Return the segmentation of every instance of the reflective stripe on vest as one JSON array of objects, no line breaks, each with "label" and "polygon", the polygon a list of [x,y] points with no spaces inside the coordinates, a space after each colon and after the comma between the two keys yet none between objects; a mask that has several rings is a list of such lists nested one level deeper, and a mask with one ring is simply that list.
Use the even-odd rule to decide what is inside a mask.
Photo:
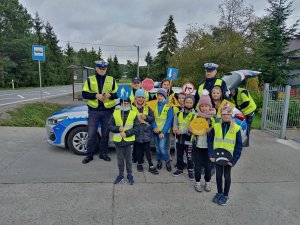
[{"label": "reflective stripe on vest", "polygon": [[[203,83],[199,86],[198,91],[199,99],[200,99],[202,95],[202,91],[204,88],[204,86],[206,82]],[[215,80],[214,86],[221,86],[222,84],[222,79],[216,79],[216,82]]]},{"label": "reflective stripe on vest", "polygon": [[[134,121],[136,116],[136,113],[132,110],[130,110],[126,121],[124,126],[124,131],[128,130],[132,128],[133,128]],[[122,126],[123,124],[123,120],[121,116],[121,111],[122,110],[118,109],[114,111],[113,115],[115,122],[116,126]],[[122,141],[122,136],[121,138],[120,133],[114,133],[113,136],[113,141],[116,142],[120,142]],[[131,135],[133,136],[123,138],[125,140],[123,141],[130,142],[135,141],[135,135]]]},{"label": "reflective stripe on vest", "polygon": [[183,134],[187,133],[188,129],[188,127],[190,123],[193,119],[195,115],[193,112],[190,112],[184,119],[183,116],[183,112],[180,112],[178,115],[178,127],[181,133]]},{"label": "reflective stripe on vest", "polygon": [[214,149],[219,148],[223,148],[227,150],[233,155],[234,150],[236,141],[236,136],[237,132],[242,128],[239,125],[235,124],[234,125],[233,131],[229,130],[228,131],[223,139],[222,123],[215,123],[214,127],[213,127],[215,134],[213,146]]},{"label": "reflective stripe on vest", "polygon": [[[160,115],[159,115],[158,111],[158,107],[157,106],[155,112],[154,110],[155,121],[157,125],[158,130],[161,132],[166,122],[167,118],[167,116],[169,108],[167,105],[168,104],[165,104],[162,111]],[[170,128],[168,131],[169,134],[170,130]]]},{"label": "reflective stripe on vest", "polygon": [[249,91],[248,93],[248,97],[245,93],[242,92],[247,89],[239,88],[238,89],[237,97],[236,102],[237,100],[236,104],[239,106],[243,104],[243,100],[242,96],[243,94],[245,99],[246,97],[246,100],[249,100],[249,105],[245,108],[244,108],[240,110],[244,113],[242,114],[248,115],[254,111],[255,111],[256,107],[256,105],[254,101],[250,95]]},{"label": "reflective stripe on vest", "polygon": [[[97,80],[96,75],[93,75],[88,78],[90,81],[90,89],[87,80],[84,84],[83,91],[85,91],[91,93],[99,93],[98,84]],[[106,76],[105,79],[104,84],[102,89],[102,93],[108,93],[112,94],[117,92],[118,87],[116,83],[115,84],[115,88],[116,89],[112,90],[114,80],[113,77],[109,76]],[[116,101],[114,100],[106,99],[103,101],[105,109],[106,108],[111,108],[115,106],[116,105]],[[97,108],[99,104],[99,103],[98,99],[88,99],[87,104],[91,107],[93,108]]]},{"label": "reflective stripe on vest", "polygon": [[[131,90],[130,98],[131,102],[131,104],[133,104],[135,100],[134,93],[133,95],[133,90]],[[146,96],[145,101],[149,101],[149,92],[144,90],[145,94],[145,98]]]},{"label": "reflective stripe on vest", "polygon": [[[135,113],[136,111],[136,113],[138,116],[143,114],[148,116],[149,114],[149,109],[147,105],[146,104],[143,108],[143,113],[140,113],[136,106],[132,105],[131,108]],[[145,121],[145,124],[147,124],[149,123]]]}]

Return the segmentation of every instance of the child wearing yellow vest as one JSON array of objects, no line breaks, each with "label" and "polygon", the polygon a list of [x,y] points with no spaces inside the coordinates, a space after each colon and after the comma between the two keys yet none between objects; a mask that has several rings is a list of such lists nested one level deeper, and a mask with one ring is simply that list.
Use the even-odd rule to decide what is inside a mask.
[{"label": "child wearing yellow vest", "polygon": [[177,169],[172,175],[176,177],[177,176],[181,175],[183,173],[184,165],[184,160],[183,158],[185,152],[187,159],[188,172],[188,176],[190,180],[194,180],[193,166],[192,159],[192,149],[191,134],[188,129],[190,122],[196,117],[196,113],[194,109],[193,110],[194,101],[194,97],[191,95],[187,95],[184,100],[184,109],[183,109],[176,114],[174,118],[173,128],[173,132],[176,136],[176,145],[177,165]]},{"label": "child wearing yellow vest", "polygon": [[140,123],[139,123],[137,128],[135,144],[137,159],[138,164],[137,165],[137,169],[140,173],[144,171],[143,164],[144,153],[145,153],[149,166],[149,172],[155,175],[159,174],[155,166],[153,165],[152,160],[150,143],[152,136],[152,129],[151,124],[154,120],[154,114],[150,107],[147,106],[145,100],[146,97],[143,89],[140,89],[135,92],[135,101],[132,105],[132,110],[134,110],[137,114]]},{"label": "child wearing yellow vest", "polygon": [[205,183],[204,188],[207,192],[211,191],[211,187],[210,183],[211,177],[212,164],[209,159],[208,154],[208,150],[207,135],[211,130],[212,125],[213,127],[214,121],[214,117],[217,111],[212,106],[211,97],[210,99],[209,92],[205,89],[201,92],[201,97],[198,104],[199,106],[197,117],[200,118],[204,118],[208,123],[210,128],[207,129],[207,134],[201,135],[194,135],[193,140],[193,156],[195,176],[195,180],[194,187],[197,192],[202,192],[201,182],[201,169],[204,168],[204,177]]},{"label": "child wearing yellow vest", "polygon": [[120,183],[124,178],[124,167],[126,162],[127,179],[129,184],[133,186],[134,180],[132,174],[132,153],[133,145],[135,141],[135,134],[137,131],[138,120],[136,111],[131,110],[131,104],[129,98],[121,101],[121,106],[118,110],[117,107],[114,112],[111,120],[109,126],[110,131],[113,133],[113,139],[116,149],[118,164],[119,174],[115,180],[114,184]]},{"label": "child wearing yellow vest", "polygon": [[[225,104],[222,108],[221,113],[221,122],[215,124],[212,130],[208,136],[208,151],[209,157],[212,162],[216,162],[215,166],[216,168],[216,177],[217,189],[218,191],[213,198],[213,202],[225,206],[229,200],[229,193],[231,182],[231,168],[236,164],[239,159],[241,155],[242,147],[241,127],[234,122],[232,118],[232,109],[229,104]],[[219,160],[212,157],[213,150],[217,149],[224,149],[228,151],[232,155],[232,159],[224,166],[218,164],[216,160]],[[223,174],[225,179],[224,190],[223,187]]]},{"label": "child wearing yellow vest", "polygon": [[152,124],[154,135],[153,134],[154,141],[156,148],[157,166],[156,166],[158,170],[162,169],[162,161],[165,161],[167,171],[171,172],[172,170],[171,163],[169,159],[169,155],[167,142],[170,134],[170,129],[172,125],[173,119],[173,112],[172,107],[167,106],[168,101],[167,100],[167,93],[165,89],[161,88],[162,89],[159,89],[157,93],[158,99],[158,103],[155,111],[154,112],[155,120]]}]

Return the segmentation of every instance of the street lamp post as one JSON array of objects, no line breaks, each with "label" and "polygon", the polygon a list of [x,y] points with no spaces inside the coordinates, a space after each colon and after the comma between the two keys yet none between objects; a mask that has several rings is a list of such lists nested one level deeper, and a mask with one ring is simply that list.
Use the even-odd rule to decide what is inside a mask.
[{"label": "street lamp post", "polygon": [[135,45],[133,46],[137,48],[137,77],[139,77],[139,46],[137,45]]}]

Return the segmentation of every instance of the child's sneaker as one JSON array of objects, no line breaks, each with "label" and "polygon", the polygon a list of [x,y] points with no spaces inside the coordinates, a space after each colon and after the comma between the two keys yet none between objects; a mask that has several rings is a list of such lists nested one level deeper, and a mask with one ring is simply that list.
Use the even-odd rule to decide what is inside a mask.
[{"label": "child's sneaker", "polygon": [[218,203],[220,199],[222,196],[222,194],[216,193],[212,201],[215,203]]},{"label": "child's sneaker", "polygon": [[172,172],[172,176],[176,177],[181,175],[182,173],[183,175],[183,171],[181,170],[176,170],[173,174]]},{"label": "child's sneaker", "polygon": [[210,192],[211,191],[211,187],[210,182],[205,182],[205,184],[204,188],[206,192]]},{"label": "child's sneaker", "polygon": [[188,171],[188,174],[189,180],[193,181],[194,179],[194,172],[192,171]]},{"label": "child's sneaker", "polygon": [[224,206],[228,203],[229,199],[229,197],[227,196],[222,195],[219,200],[218,203],[220,205]]},{"label": "child's sneaker", "polygon": [[168,172],[171,172],[172,170],[171,164],[170,160],[166,162],[166,168]]},{"label": "child's sneaker", "polygon": [[129,185],[133,185],[134,184],[134,180],[132,175],[128,174],[127,176],[127,180],[129,184]]},{"label": "child's sneaker", "polygon": [[201,183],[199,182],[195,182],[194,187],[197,192],[202,192],[202,190]]},{"label": "child's sneaker", "polygon": [[163,169],[162,168],[162,163],[163,162],[159,161],[158,160],[156,168],[159,170]]},{"label": "child's sneaker", "polygon": [[156,168],[152,165],[152,166],[149,167],[149,172],[155,175],[159,174],[159,173]]},{"label": "child's sneaker", "polygon": [[142,164],[138,164],[137,167],[137,171],[139,172],[143,172],[143,165]]},{"label": "child's sneaker", "polygon": [[123,181],[124,177],[123,175],[119,175],[119,177],[118,175],[114,182],[114,184],[118,184]]}]

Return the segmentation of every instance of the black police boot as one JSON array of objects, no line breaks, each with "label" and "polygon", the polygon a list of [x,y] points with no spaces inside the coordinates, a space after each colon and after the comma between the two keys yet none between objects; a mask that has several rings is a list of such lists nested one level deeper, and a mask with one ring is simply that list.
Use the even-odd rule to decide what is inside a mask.
[{"label": "black police boot", "polygon": [[99,158],[104,160],[105,161],[111,161],[111,158],[105,154],[101,154],[100,153]]},{"label": "black police boot", "polygon": [[88,163],[92,160],[94,159],[91,157],[86,156],[82,161],[83,164],[87,164]]}]

